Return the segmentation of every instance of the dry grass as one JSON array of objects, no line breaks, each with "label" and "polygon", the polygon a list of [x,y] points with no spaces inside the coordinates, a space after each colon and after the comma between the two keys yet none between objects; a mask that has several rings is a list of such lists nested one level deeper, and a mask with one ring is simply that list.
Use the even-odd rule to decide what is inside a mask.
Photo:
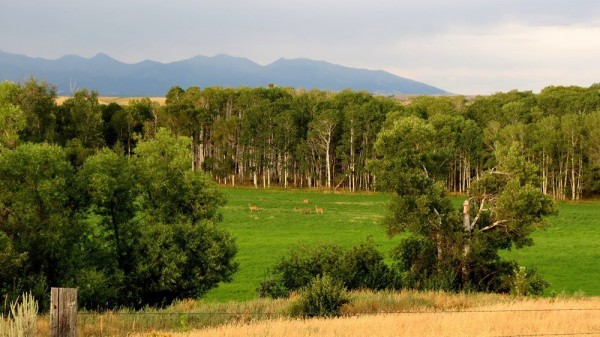
[{"label": "dry grass", "polygon": [[[449,336],[502,336],[571,335],[584,334],[590,336],[600,336],[600,298],[565,299],[544,299],[515,301],[509,298],[494,304],[486,304],[476,308],[464,309],[469,302],[459,295],[457,299],[452,300],[433,294],[429,300],[436,301],[443,306],[455,307],[459,310],[449,310],[429,309],[419,313],[413,312],[398,314],[365,315],[332,319],[291,320],[283,319],[245,323],[233,323],[214,328],[193,331],[188,333],[147,333],[139,336],[206,337],[261,336],[297,337],[320,336],[371,337],[404,336],[442,337]],[[492,298],[482,298],[484,303]]]},{"label": "dry grass", "polygon": [[[290,301],[283,299],[274,300],[258,299],[250,302],[206,303],[200,301],[190,300],[180,301],[165,309],[153,309],[149,308],[138,311],[134,311],[126,309],[101,313],[89,312],[82,311],[78,312],[78,336],[95,337],[102,337],[129,336],[134,333],[145,333],[158,330],[169,331],[187,331],[203,327],[223,325],[232,322],[244,323],[267,319],[271,317],[277,317],[284,313]],[[37,324],[38,337],[49,337],[49,318],[46,314],[38,317]]]},{"label": "dry grass", "polygon": [[[99,96],[98,100],[100,104],[105,104],[107,105],[111,103],[116,103],[120,105],[128,105],[131,100],[138,100],[144,97],[117,97]],[[161,105],[165,105],[166,97],[148,97],[152,102],[156,102]],[[59,96],[56,100],[57,104],[60,105],[67,99],[71,96]]]},{"label": "dry grass", "polygon": [[365,291],[365,292],[352,292],[351,302],[342,308],[343,315],[352,315],[370,313],[377,313],[425,311],[451,311],[472,309],[495,304],[508,304],[516,298],[507,295],[478,293],[464,293],[450,294],[443,292],[430,291],[426,292],[413,291],[391,292],[375,292]]},{"label": "dry grass", "polygon": [[0,315],[0,337],[34,337],[36,334],[37,322],[38,304],[37,302],[30,293],[24,293],[18,300],[11,304],[10,314],[6,318]]}]

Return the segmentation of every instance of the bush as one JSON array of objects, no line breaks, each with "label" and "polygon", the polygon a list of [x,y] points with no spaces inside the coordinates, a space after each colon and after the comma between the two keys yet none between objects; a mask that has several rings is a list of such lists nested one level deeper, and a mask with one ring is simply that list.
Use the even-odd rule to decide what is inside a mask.
[{"label": "bush", "polygon": [[309,285],[301,289],[300,294],[300,299],[292,305],[291,312],[292,316],[301,317],[335,317],[341,314],[341,308],[344,304],[349,303],[349,298],[346,290],[341,282],[336,282],[331,276],[326,275],[314,278]]},{"label": "bush", "polygon": [[545,281],[538,275],[536,273],[534,269],[528,269],[522,266],[514,270],[514,274],[511,281],[511,286],[510,291],[512,295],[521,297],[522,296],[535,296],[542,295],[545,288],[550,285]]},{"label": "bush", "polygon": [[276,274],[284,286],[289,290],[297,290],[309,284],[313,278],[327,274],[334,278],[339,279],[344,273],[342,266],[343,262],[343,251],[338,245],[322,244],[316,247],[311,247],[304,245],[299,245],[291,248],[289,257],[284,257],[274,268]]},{"label": "bush", "polygon": [[374,243],[370,239],[366,242],[356,247],[345,253],[342,268],[345,272],[343,279],[346,288],[351,290],[360,289],[380,290],[387,289],[400,289],[402,285],[400,275],[384,263],[384,259],[382,255],[376,248]]},{"label": "bush", "polygon": [[314,247],[310,247],[302,245],[294,247],[290,250],[289,256],[283,258],[274,268],[274,274],[270,279],[263,281],[259,290],[260,296],[281,297],[287,296],[290,292],[306,286],[316,277],[326,275],[343,284],[348,290],[367,289],[373,290],[392,289],[399,289],[401,285],[399,274],[392,270],[384,263],[382,254],[377,251],[374,243],[370,239],[365,243],[346,252],[338,245],[324,244]]},{"label": "bush", "polygon": [[2,316],[0,319],[0,337],[34,337],[36,334],[36,320],[38,309],[37,303],[31,294],[25,293],[22,297],[21,302],[13,302],[11,305],[11,312],[6,319]]},{"label": "bush", "polygon": [[282,281],[278,279],[269,279],[262,282],[258,290],[259,296],[261,298],[271,297],[269,298],[280,298],[288,296],[289,292],[289,289],[285,287]]}]

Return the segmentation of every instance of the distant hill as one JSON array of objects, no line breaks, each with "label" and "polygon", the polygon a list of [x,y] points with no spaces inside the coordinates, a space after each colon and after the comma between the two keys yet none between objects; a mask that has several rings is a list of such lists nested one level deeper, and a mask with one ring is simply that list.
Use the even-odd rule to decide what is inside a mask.
[{"label": "distant hill", "polygon": [[266,66],[262,66],[248,59],[220,54],[212,57],[198,56],[185,60],[169,63],[161,63],[153,61],[144,61],[133,64],[126,64],[101,53],[91,58],[70,55],[54,60],[24,56],[0,51],[0,81],[8,80],[16,82],[23,82],[32,76],[39,80],[44,80],[57,86],[59,95],[69,95],[73,88],[86,88],[98,91],[101,96],[164,96],[171,87],[178,86],[185,88],[192,86],[206,87],[211,86],[236,87],[244,86],[249,87],[267,86],[271,83],[281,87],[289,87],[338,91],[343,89],[364,90],[372,93],[393,95],[414,94],[442,95],[448,93],[441,89],[419,82],[397,76],[387,72],[345,67],[325,62],[306,59],[280,59]]}]

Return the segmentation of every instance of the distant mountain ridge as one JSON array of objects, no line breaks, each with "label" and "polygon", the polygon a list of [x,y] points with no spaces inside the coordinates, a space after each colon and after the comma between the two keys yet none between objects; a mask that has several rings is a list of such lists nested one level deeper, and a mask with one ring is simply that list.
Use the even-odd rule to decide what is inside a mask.
[{"label": "distant mountain ridge", "polygon": [[200,55],[184,60],[167,63],[162,63],[148,60],[133,64],[123,63],[102,52],[89,59],[74,55],[67,55],[54,60],[36,58],[0,51],[0,81],[8,80],[16,82],[23,82],[32,76],[57,86],[59,95],[70,95],[72,88],[86,88],[97,91],[103,96],[164,96],[171,87],[178,86],[185,88],[192,86],[207,87],[211,86],[234,87],[244,86],[249,87],[267,86],[273,84],[282,87],[290,87],[339,91],[344,89],[363,90],[376,94],[410,94],[443,95],[449,92],[424,83],[400,77],[387,72],[346,67],[326,62],[307,59],[280,59],[266,66],[260,65],[248,59],[221,54],[210,57]]}]

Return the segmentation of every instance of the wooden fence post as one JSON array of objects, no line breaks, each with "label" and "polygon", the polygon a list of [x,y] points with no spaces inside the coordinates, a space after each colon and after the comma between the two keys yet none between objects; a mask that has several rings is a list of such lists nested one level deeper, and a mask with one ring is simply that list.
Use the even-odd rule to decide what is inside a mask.
[{"label": "wooden fence post", "polygon": [[77,337],[77,288],[51,288],[50,321],[50,337]]}]

